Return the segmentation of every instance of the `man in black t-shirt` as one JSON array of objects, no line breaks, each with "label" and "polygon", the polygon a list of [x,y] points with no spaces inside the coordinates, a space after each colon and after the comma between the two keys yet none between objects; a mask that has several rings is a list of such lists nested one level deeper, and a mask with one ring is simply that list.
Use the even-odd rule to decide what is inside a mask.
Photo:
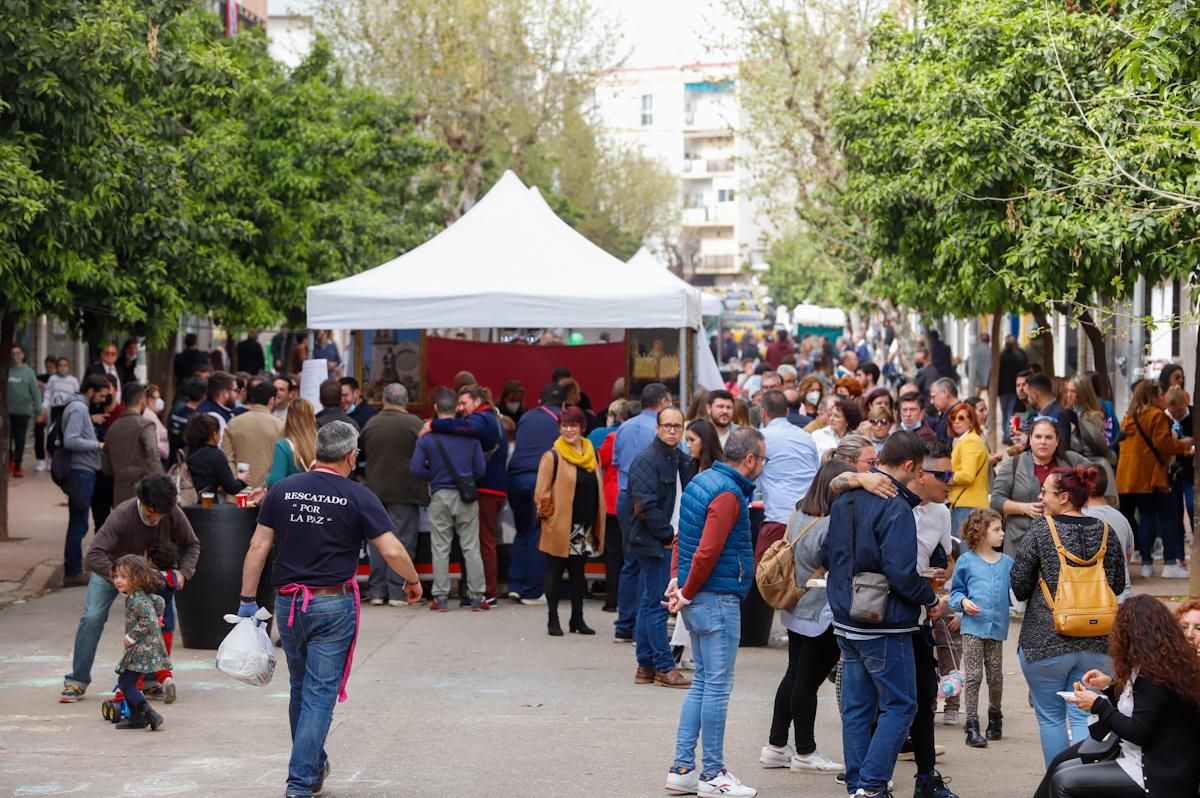
[{"label": "man in black t-shirt", "polygon": [[358,462],[358,432],[351,424],[334,420],[318,430],[314,470],[297,474],[278,482],[263,501],[244,565],[239,616],[251,617],[258,609],[255,597],[268,553],[276,547],[271,580],[278,593],[276,603],[280,635],[292,678],[289,714],[293,744],[288,773],[287,795],[310,795],[319,792],[330,770],[324,746],[336,702],[346,698],[345,688],[356,639],[358,594],[356,579],[358,556],[364,540],[370,540],[392,568],[405,579],[404,591],[411,604],[422,598],[422,585],[407,551],[392,532],[393,523],[384,506],[371,491],[347,478]]}]

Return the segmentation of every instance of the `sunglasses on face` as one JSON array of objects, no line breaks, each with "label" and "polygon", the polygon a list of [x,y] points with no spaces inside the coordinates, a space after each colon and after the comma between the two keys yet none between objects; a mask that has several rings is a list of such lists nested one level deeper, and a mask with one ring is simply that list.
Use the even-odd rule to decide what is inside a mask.
[{"label": "sunglasses on face", "polygon": [[890,425],[890,421],[886,419],[874,419],[870,421],[870,425],[877,426],[886,426]]},{"label": "sunglasses on face", "polygon": [[947,471],[926,469],[922,469],[924,473],[928,474],[934,477],[939,481],[945,484],[949,484],[951,482],[953,475],[953,471]]}]

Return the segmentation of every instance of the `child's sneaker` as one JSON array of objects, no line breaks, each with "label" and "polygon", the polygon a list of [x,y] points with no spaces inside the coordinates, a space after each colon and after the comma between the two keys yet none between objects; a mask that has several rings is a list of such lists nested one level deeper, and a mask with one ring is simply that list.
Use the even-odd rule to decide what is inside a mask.
[{"label": "child's sneaker", "polygon": [[448,612],[449,608],[448,597],[434,597],[429,604],[429,610],[436,612]]},{"label": "child's sneaker", "polygon": [[175,680],[171,677],[166,677],[162,684],[162,688],[164,696],[164,703],[171,704],[175,702],[177,695]]},{"label": "child's sneaker", "polygon": [[77,684],[67,684],[62,691],[59,698],[60,703],[74,703],[80,701],[84,696],[86,688]]},{"label": "child's sneaker", "polygon": [[703,798],[756,798],[757,790],[743,784],[726,769],[722,770],[709,779],[701,779],[698,786],[697,795]]},{"label": "child's sneaker", "polygon": [[491,607],[482,596],[471,600],[470,605],[472,612],[483,612],[490,611]]},{"label": "child's sneaker", "polygon": [[678,767],[673,767],[668,773],[666,784],[664,790],[669,793],[679,795],[693,795],[697,793],[699,782],[699,771],[695,768],[688,770]]}]

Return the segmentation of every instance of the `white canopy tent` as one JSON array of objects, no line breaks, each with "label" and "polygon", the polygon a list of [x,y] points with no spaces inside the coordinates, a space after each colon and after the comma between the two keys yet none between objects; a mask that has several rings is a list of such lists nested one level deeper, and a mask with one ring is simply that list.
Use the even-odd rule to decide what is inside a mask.
[{"label": "white canopy tent", "polygon": [[[686,341],[686,329],[701,326],[700,292],[663,268],[649,268],[636,257],[626,264],[601,249],[556,216],[537,190],[526,187],[514,173],[508,171],[463,217],[424,244],[374,269],[307,289],[307,324],[313,329],[406,329],[452,327],[584,327],[669,328],[680,330],[681,344]],[[681,385],[685,400],[689,383],[686,357],[681,357]]]},{"label": "white canopy tent", "polygon": [[664,269],[646,269],[635,263],[623,263],[586,239],[554,214],[539,195],[532,194],[512,172],[506,172],[493,188],[463,217],[429,241],[391,261],[356,275],[307,289],[308,324],[310,328],[356,329],[405,329],[464,326],[477,327],[569,327],[694,328],[700,324],[700,299],[697,291]]}]

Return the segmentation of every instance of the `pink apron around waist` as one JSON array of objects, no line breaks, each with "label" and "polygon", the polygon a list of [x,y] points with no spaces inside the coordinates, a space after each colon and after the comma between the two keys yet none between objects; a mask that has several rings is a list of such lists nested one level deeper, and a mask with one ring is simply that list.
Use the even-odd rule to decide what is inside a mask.
[{"label": "pink apron around waist", "polygon": [[[338,699],[339,703],[347,700],[348,696],[346,688],[351,671],[361,618],[361,597],[356,576],[352,576],[346,583],[351,586],[355,602],[355,630],[347,654],[339,690]],[[296,583],[291,583],[278,588],[279,595],[295,597],[298,593],[301,597],[301,613],[307,612],[309,602],[313,595],[309,586]],[[293,599],[289,613],[288,624],[289,628],[293,626],[297,602]]]}]

